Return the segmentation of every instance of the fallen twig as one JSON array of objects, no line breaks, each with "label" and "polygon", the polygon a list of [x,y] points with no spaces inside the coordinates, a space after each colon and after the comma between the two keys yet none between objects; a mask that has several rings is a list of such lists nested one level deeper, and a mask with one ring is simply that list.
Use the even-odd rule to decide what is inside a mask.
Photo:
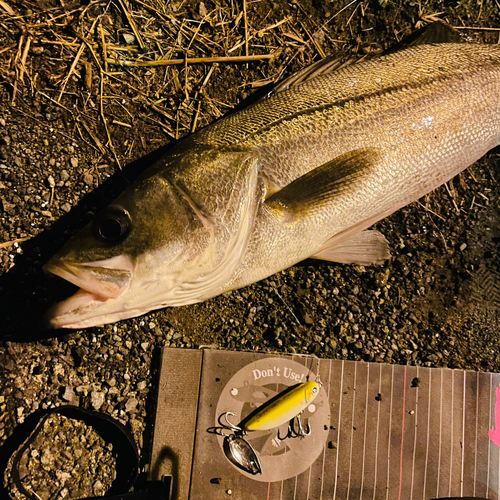
[{"label": "fallen twig", "polygon": [[25,238],[21,238],[13,240],[6,242],[0,243],[0,249],[4,249],[14,245],[14,244],[24,242],[31,238],[29,237],[23,237]]},{"label": "fallen twig", "polygon": [[4,9],[10,16],[15,16],[16,14],[15,12],[8,3],[3,0],[0,0],[0,7]]},{"label": "fallen twig", "polygon": [[32,37],[28,36],[21,56],[18,55],[21,53],[21,48],[24,41],[24,36],[21,36],[19,43],[18,50],[15,61],[16,61],[16,79],[14,83],[13,93],[12,98],[12,105],[15,105],[15,101],[17,93],[18,82],[24,83],[24,74],[26,71],[26,62],[29,50],[31,43],[31,38]]},{"label": "fallen twig", "polygon": [[246,0],[243,0],[244,21],[245,35],[245,56],[248,57],[248,46],[249,42],[248,29],[247,8],[247,4]]},{"label": "fallen twig", "polygon": [[133,67],[147,67],[192,64],[223,63],[243,63],[262,60],[269,60],[275,57],[271,54],[263,54],[263,55],[216,57],[194,58],[163,60],[147,61],[132,61],[124,60],[108,59],[107,62],[114,65]]},{"label": "fallen twig", "polygon": [[145,45],[135,23],[135,22],[127,7],[124,0],[119,0],[119,3],[128,21],[130,26],[141,49],[145,49]]},{"label": "fallen twig", "polygon": [[481,27],[461,26],[455,26],[452,28],[457,29],[474,30],[493,31],[500,31],[500,28],[488,27]]},{"label": "fallen twig", "polygon": [[84,50],[86,46],[85,42],[81,42],[79,49],[75,57],[68,73],[62,84],[61,90],[57,100],[59,103],[64,93],[66,86],[78,63],[82,54],[83,54]]}]

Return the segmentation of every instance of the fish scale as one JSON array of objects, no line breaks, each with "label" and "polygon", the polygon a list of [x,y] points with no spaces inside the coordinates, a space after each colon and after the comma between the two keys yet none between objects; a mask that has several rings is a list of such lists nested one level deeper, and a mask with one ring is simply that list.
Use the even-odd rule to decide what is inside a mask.
[{"label": "fish scale", "polygon": [[[261,132],[247,137],[246,142],[257,146],[262,156],[262,174],[276,191],[332,158],[362,147],[380,148],[386,157],[362,183],[326,207],[321,222],[309,220],[309,224],[286,228],[271,215],[263,211],[257,220],[247,254],[237,275],[232,278],[231,286],[238,287],[247,285],[283,268],[283,255],[290,256],[286,267],[315,254],[314,247],[355,225],[361,230],[434,189],[454,176],[498,144],[500,127],[500,51],[498,47],[454,44],[415,47],[391,56],[349,67],[338,73],[321,77],[322,81],[331,82],[336,87],[340,81],[350,90],[349,78],[364,82],[365,93],[358,92],[348,106],[338,106],[334,103],[324,108],[321,113],[309,113],[304,120],[305,125],[300,125],[294,116],[288,125],[283,117],[275,126],[266,125]],[[369,85],[385,66],[398,67],[398,62],[417,59],[420,65],[411,64],[412,72],[398,79],[384,91]],[[440,65],[434,79],[430,69],[423,64],[439,59]],[[313,133],[307,133],[308,121],[316,122]],[[444,74],[444,67],[449,62],[452,69],[449,74]],[[303,91],[310,85],[307,81],[298,88]],[[410,74],[415,79],[402,83]],[[267,257],[264,265],[262,257],[264,250]],[[424,74],[426,78],[423,83],[418,81]],[[468,62],[466,69],[459,65]]]},{"label": "fish scale", "polygon": [[[287,125],[290,120],[307,113],[314,124],[317,116],[316,111],[320,112],[324,109],[335,108],[341,113],[343,107],[372,97],[376,98],[389,94],[397,94],[408,102],[428,92],[427,86],[438,82],[448,84],[467,76],[479,77],[483,74],[487,77],[493,71],[498,71],[500,63],[500,48],[494,45],[434,44],[413,47],[400,52],[355,64],[339,70],[331,74],[323,75],[265,99],[250,107],[216,122],[200,132],[196,136],[196,142],[211,145],[247,144],[253,146],[264,145],[267,141],[267,129],[278,127],[283,129],[280,135],[295,135],[300,132]],[[375,111],[382,111],[379,103]]]}]

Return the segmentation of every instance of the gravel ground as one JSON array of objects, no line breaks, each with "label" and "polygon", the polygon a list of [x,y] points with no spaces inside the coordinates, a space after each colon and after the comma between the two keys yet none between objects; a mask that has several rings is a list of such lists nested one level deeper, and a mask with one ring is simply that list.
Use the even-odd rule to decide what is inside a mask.
[{"label": "gravel ground", "polygon": [[[34,439],[23,448],[18,465],[20,482],[25,491],[32,495],[34,490],[41,500],[53,498],[83,498],[104,495],[116,477],[116,459],[113,455],[113,446],[109,444],[91,427],[80,421],[53,413],[41,422],[35,432]],[[15,483],[8,481],[8,491],[12,498],[25,498]],[[12,479],[12,463],[9,463],[7,478]]]},{"label": "gravel ground", "polygon": [[[287,74],[336,49],[361,53],[381,51],[437,14],[455,26],[500,28],[500,9],[495,2],[460,1],[358,1],[341,11],[349,2],[249,2],[245,17],[240,2],[171,2],[160,8],[155,2],[130,2],[138,32],[154,34],[159,52],[167,39],[169,58],[238,55],[245,49],[244,16],[250,36],[249,54],[276,54],[270,62],[172,68],[122,67],[98,70],[103,55],[90,43],[105,35],[109,43],[125,45],[135,33],[123,12],[105,2],[89,4],[43,1],[0,5],[0,167],[0,241],[11,242],[0,247],[1,338],[0,343],[0,446],[33,411],[68,404],[99,410],[116,418],[131,429],[146,464],[154,407],[159,355],[161,346],[192,348],[208,345],[224,349],[309,353],[330,358],[493,371],[500,371],[498,335],[500,303],[500,194],[496,187],[500,174],[496,150],[441,188],[376,225],[391,243],[393,257],[387,265],[375,268],[306,261],[258,283],[196,305],[167,309],[105,327],[59,333],[42,329],[41,317],[49,305],[71,293],[72,287],[40,270],[49,257],[156,157],[155,150],[217,118],[270,78]],[[474,40],[497,43],[500,30],[462,30]],[[210,21],[202,24],[190,49],[194,28],[182,39],[183,27],[206,16]],[[78,491],[77,478],[65,480],[68,497]],[[128,47],[127,59],[138,57],[132,47]]]}]

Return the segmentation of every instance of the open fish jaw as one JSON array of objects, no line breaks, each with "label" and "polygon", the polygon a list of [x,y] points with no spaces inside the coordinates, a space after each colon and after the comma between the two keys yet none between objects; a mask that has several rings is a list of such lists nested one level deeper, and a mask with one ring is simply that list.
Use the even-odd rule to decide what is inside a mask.
[{"label": "open fish jaw", "polygon": [[[106,302],[119,298],[129,287],[134,274],[134,266],[128,257],[121,255],[116,257],[99,261],[79,263],[65,261],[63,258],[54,258],[44,267],[45,271],[62,278],[80,288],[77,293],[65,300],[54,305],[47,313],[46,319],[51,327],[60,327],[71,328],[72,317],[92,316],[92,311]],[[105,321],[99,321],[95,318],[88,319],[95,324],[101,324]]]},{"label": "open fish jaw", "polygon": [[121,255],[113,258],[95,262],[79,263],[69,262],[62,259],[53,259],[45,266],[45,270],[50,273],[58,276],[78,286],[84,290],[94,294],[102,299],[115,298],[122,294],[129,285],[133,274],[133,266],[129,258]]},{"label": "open fish jaw", "polygon": [[[56,304],[47,311],[45,318],[47,325],[53,328],[76,328],[77,323],[73,323],[82,313],[91,311],[96,308],[99,304],[107,300],[102,298],[95,294],[82,289],[79,289],[76,293],[67,299]],[[88,324],[88,326],[95,326],[98,322],[93,324]]]}]

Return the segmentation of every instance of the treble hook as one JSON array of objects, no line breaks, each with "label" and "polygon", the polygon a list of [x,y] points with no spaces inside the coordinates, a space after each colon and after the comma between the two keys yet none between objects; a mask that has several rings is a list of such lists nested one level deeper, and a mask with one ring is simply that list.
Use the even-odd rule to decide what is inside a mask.
[{"label": "treble hook", "polygon": [[[303,438],[311,433],[311,428],[308,422],[304,428],[300,416],[302,412],[301,412],[289,421],[287,434],[282,438],[278,429],[278,434],[277,438],[282,441],[288,438]],[[295,428],[295,422],[296,420],[298,429]]]},{"label": "treble hook", "polygon": [[303,427],[302,422],[300,416],[302,414],[298,414],[296,417],[297,422],[299,430],[298,431],[298,436],[300,437],[304,437],[310,434],[311,432],[311,428],[308,422],[305,427],[306,428]]},{"label": "treble hook", "polygon": [[236,416],[235,413],[231,412],[232,411],[228,411],[224,413],[219,417],[219,423],[223,417],[227,425],[222,424],[224,429],[230,429],[235,434],[239,436],[246,435],[246,434],[245,430],[240,427],[236,425],[235,425],[228,420],[228,415],[235,416]]}]

